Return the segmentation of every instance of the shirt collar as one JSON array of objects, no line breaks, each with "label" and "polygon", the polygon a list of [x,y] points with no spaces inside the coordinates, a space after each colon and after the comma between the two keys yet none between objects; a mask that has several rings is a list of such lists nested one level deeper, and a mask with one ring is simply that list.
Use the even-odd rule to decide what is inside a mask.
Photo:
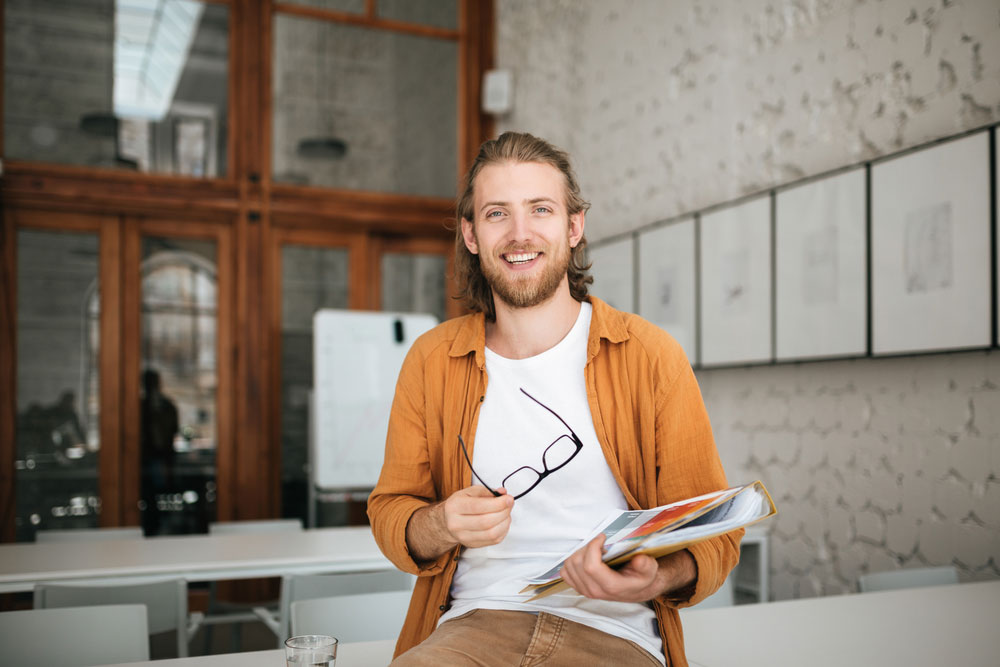
[{"label": "shirt collar", "polygon": [[588,362],[596,356],[600,348],[600,342],[602,338],[612,343],[620,343],[628,340],[629,334],[623,313],[615,309],[602,300],[594,296],[589,296],[585,299],[592,304],[592,316],[588,341],[588,349],[587,358]]}]

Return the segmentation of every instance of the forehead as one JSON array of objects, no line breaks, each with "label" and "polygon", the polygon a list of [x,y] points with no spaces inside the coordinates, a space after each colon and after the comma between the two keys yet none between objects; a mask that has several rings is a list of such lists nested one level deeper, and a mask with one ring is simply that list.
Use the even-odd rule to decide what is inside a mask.
[{"label": "forehead", "polygon": [[513,203],[542,198],[547,198],[564,205],[567,185],[565,177],[557,168],[545,163],[527,162],[506,162],[498,164],[491,164],[482,168],[475,180],[475,201],[477,209],[482,203],[498,201]]}]

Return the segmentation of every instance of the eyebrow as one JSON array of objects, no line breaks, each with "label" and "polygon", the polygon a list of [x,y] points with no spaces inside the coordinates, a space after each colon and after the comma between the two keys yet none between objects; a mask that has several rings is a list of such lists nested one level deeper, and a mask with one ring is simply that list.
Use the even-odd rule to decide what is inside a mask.
[{"label": "eyebrow", "polygon": [[[545,202],[558,205],[557,201],[548,197],[536,197],[530,199],[524,200],[524,203],[529,204],[535,204]],[[491,206],[510,206],[509,202],[503,201],[491,201],[483,204],[480,209],[480,212],[485,209]]]}]

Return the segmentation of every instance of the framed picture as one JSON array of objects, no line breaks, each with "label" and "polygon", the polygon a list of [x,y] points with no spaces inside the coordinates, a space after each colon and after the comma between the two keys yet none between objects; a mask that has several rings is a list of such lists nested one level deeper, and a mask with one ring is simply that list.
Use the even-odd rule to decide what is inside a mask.
[{"label": "framed picture", "polygon": [[982,132],[874,164],[872,170],[872,354],[887,354],[989,346],[992,340],[989,151],[989,133]]},{"label": "framed picture", "polygon": [[208,175],[208,161],[210,130],[210,122],[207,118],[193,117],[175,117],[173,125],[174,135],[173,139],[174,173],[190,176],[203,177]]},{"label": "framed picture", "polygon": [[592,264],[591,273],[595,279],[589,292],[598,297],[617,309],[635,313],[634,286],[634,236],[629,236],[607,243],[599,243],[588,247],[588,256]]},{"label": "framed picture", "polygon": [[765,195],[731,207],[704,214],[700,219],[700,352],[702,365],[726,365],[770,361],[772,357],[771,223],[771,198]]},{"label": "framed picture", "polygon": [[695,219],[690,217],[667,225],[641,232],[638,236],[638,314],[670,333],[683,347],[690,362],[694,365],[697,361],[695,239]]},{"label": "framed picture", "polygon": [[860,355],[867,354],[867,272],[866,171],[860,168],[778,192],[775,199],[775,325],[776,359],[783,360]]}]

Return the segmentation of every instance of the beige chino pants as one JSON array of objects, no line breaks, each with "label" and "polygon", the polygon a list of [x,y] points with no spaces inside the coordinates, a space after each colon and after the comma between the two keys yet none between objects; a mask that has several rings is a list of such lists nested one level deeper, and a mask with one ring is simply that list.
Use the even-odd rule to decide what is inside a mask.
[{"label": "beige chino pants", "polygon": [[503,667],[544,665],[548,667],[604,665],[647,667],[662,667],[662,663],[635,643],[551,614],[478,609],[443,623],[422,643],[401,655],[391,663],[391,667],[430,667],[453,666]]}]

